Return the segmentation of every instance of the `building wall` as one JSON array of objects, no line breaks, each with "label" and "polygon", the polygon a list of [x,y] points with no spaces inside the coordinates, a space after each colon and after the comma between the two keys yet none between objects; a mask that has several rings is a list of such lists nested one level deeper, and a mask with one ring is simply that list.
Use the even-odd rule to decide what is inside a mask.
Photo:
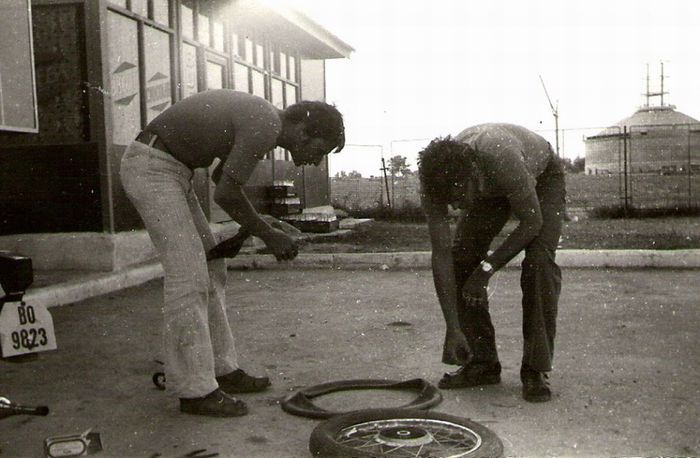
[{"label": "building wall", "polygon": [[586,173],[593,174],[616,173],[624,171],[626,158],[627,171],[631,173],[661,172],[673,170],[678,172],[687,171],[688,167],[695,167],[700,166],[700,125],[694,126],[682,125],[678,126],[668,125],[661,126],[631,126],[628,131],[627,145],[625,150],[622,135],[590,138],[586,141]]},{"label": "building wall", "polygon": [[[330,186],[328,157],[326,157],[318,167],[304,167],[303,196],[302,203],[304,207],[315,207],[330,204]],[[301,67],[303,73],[302,88],[301,86],[303,98],[307,100],[325,100],[326,96],[326,88],[325,84],[326,78],[325,65],[325,61],[321,60],[303,60]]]},{"label": "building wall", "polygon": [[[32,8],[39,125],[39,133],[0,132],[0,216],[0,233],[87,231],[118,232],[142,227],[140,219],[122,190],[119,178],[119,163],[126,147],[147,122],[182,97],[210,88],[226,87],[258,94],[282,108],[301,99],[304,74],[301,64],[302,49],[281,39],[272,40],[266,33],[251,26],[232,28],[222,11],[235,3],[230,0],[75,0],[34,0]],[[246,189],[254,205],[263,212],[269,203],[265,188],[275,180],[294,180],[300,194],[312,192],[314,203],[324,198],[323,185],[304,189],[304,184],[318,180],[327,182],[327,170],[322,166],[305,177],[302,169],[294,167],[288,152],[278,149],[259,163]],[[229,218],[211,202],[212,184],[205,169],[196,173],[195,188],[205,210],[213,221]],[[322,73],[311,71],[304,90],[318,98],[324,91]]]},{"label": "building wall", "polygon": [[[207,89],[231,88],[264,97],[278,107],[283,108],[301,100],[301,82],[305,76],[301,66],[301,51],[286,43],[272,40],[262,31],[251,25],[234,29],[224,14],[231,2],[182,1],[176,9],[163,11],[158,20],[153,12],[136,9],[134,1],[129,11],[125,2],[113,0],[109,4],[107,35],[110,88],[112,95],[109,102],[112,134],[110,157],[115,173],[125,146],[148,121],[177,100]],[[303,171],[295,167],[288,152],[278,148],[258,164],[245,188],[252,203],[260,211],[265,212],[270,204],[265,188],[277,180],[294,180],[298,192],[303,192]],[[217,223],[231,218],[212,201],[214,185],[208,178],[213,167],[208,171],[198,171],[195,181],[197,193],[209,218]],[[117,232],[140,226],[138,219],[115,177],[113,183],[114,212]],[[315,74],[308,91],[316,85],[322,85],[316,93],[323,92],[323,82]],[[321,168],[321,180],[327,183],[327,169]],[[181,29],[175,28],[172,24],[182,24]],[[163,89],[168,86],[172,88],[171,93]],[[314,175],[312,182],[320,179]],[[140,29],[141,35],[133,32]]]},{"label": "building wall", "polygon": [[0,132],[0,234],[70,231],[102,231],[99,147],[94,139],[90,138],[90,118],[88,114],[87,73],[84,27],[85,15],[82,3],[66,3],[55,5],[32,5],[32,17],[39,126],[38,133]]}]

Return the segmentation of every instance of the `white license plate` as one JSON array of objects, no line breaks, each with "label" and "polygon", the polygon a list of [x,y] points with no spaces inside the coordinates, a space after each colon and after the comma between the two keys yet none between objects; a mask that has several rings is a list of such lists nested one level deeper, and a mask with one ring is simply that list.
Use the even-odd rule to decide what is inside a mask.
[{"label": "white license plate", "polygon": [[0,313],[0,346],[3,358],[18,355],[41,352],[49,350],[55,350],[57,346],[52,317],[44,305],[32,305],[17,301],[19,302],[8,302],[4,304]]}]

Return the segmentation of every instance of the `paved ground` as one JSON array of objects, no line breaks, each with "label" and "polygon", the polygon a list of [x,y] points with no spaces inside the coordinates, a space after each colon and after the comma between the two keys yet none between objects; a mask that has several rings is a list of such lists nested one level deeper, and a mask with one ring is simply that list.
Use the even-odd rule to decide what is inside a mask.
[{"label": "paved ground", "polygon": [[[275,382],[272,391],[245,397],[252,414],[238,419],[212,419],[183,415],[177,412],[177,401],[151,384],[151,373],[158,368],[160,280],[66,306],[52,308],[60,350],[44,353],[37,361],[23,364],[0,363],[0,395],[22,404],[47,404],[52,411],[48,417],[17,416],[0,421],[0,456],[41,456],[44,437],[93,429],[100,432],[106,449],[99,456],[180,456],[200,448],[232,457],[308,457],[308,437],[319,421],[290,415],[280,409],[279,401],[295,389],[332,380],[363,378],[405,379],[421,377],[435,383],[448,367],[439,362],[443,326],[429,270],[289,270],[270,268],[260,270],[231,270],[228,300],[244,367],[254,372],[267,372]],[[518,272],[511,268],[492,279],[492,307],[504,369],[503,383],[483,389],[443,391],[444,401],[433,410],[475,419],[494,430],[502,440],[509,456],[683,456],[700,455],[700,339],[698,331],[700,320],[698,270],[640,269],[566,269],[560,313],[556,367],[551,379],[556,397],[547,404],[528,404],[521,399],[517,372],[521,349]],[[318,401],[320,405],[341,410],[383,405],[396,406],[413,397],[407,393],[362,392],[332,395]]]}]

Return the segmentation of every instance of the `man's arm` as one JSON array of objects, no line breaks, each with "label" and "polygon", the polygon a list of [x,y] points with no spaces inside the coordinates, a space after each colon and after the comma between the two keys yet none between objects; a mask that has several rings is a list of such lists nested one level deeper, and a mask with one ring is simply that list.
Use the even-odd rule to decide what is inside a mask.
[{"label": "man's arm", "polygon": [[247,104],[243,103],[238,113],[238,118],[234,120],[236,131],[235,141],[231,151],[225,161],[216,168],[212,176],[216,184],[214,200],[221,208],[250,233],[261,238],[278,259],[293,259],[298,251],[295,242],[284,232],[274,228],[261,218],[245,194],[243,187],[260,159],[275,146],[281,126],[279,118],[273,107],[264,104],[252,99]]},{"label": "man's arm", "polygon": [[482,158],[482,171],[493,178],[498,187],[508,198],[512,213],[518,220],[518,225],[506,238],[484,261],[491,265],[492,269],[488,271],[478,267],[471,273],[461,288],[461,295],[466,301],[468,306],[477,306],[483,301],[488,301],[488,282],[493,274],[504,266],[529,244],[539,232],[542,225],[542,217],[535,188],[536,182],[525,166],[520,152],[510,148],[498,150],[497,154],[487,155]]},{"label": "man's arm", "polygon": [[494,251],[487,259],[489,263],[493,266],[494,271],[499,269],[504,266],[528,245],[538,234],[543,224],[541,210],[534,188],[531,192],[524,194],[509,198],[510,205],[514,215],[518,221],[518,225]]},{"label": "man's arm", "polygon": [[484,172],[495,180],[498,188],[507,196],[513,215],[518,219],[518,225],[494,251],[487,259],[496,271],[504,266],[528,245],[539,232],[542,225],[542,216],[536,192],[536,180],[527,169],[522,158],[522,153],[514,146],[504,148],[492,155],[486,155],[483,159]]},{"label": "man's arm", "polygon": [[298,250],[295,242],[284,232],[269,225],[257,212],[248,199],[241,185],[237,184],[227,173],[222,173],[215,189],[214,201],[248,232],[262,239],[279,260],[290,259],[296,257]]},{"label": "man's arm", "polygon": [[470,358],[470,350],[467,342],[460,328],[457,310],[457,300],[458,288],[456,284],[452,251],[452,239],[446,205],[436,206],[423,198],[423,205],[426,214],[432,249],[431,259],[434,284],[446,325],[445,349],[443,362],[450,364],[466,364]]}]

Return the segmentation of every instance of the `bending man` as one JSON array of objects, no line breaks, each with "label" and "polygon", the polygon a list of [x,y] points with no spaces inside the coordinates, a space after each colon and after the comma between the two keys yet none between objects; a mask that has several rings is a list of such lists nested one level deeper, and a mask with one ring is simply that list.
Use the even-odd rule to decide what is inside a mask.
[{"label": "bending man", "polygon": [[[560,237],[565,206],[565,179],[560,163],[545,138],[516,125],[492,123],[467,128],[454,138],[435,139],[419,154],[419,169],[423,207],[427,217],[432,247],[432,263],[435,287],[447,326],[443,354],[443,363],[462,365],[457,371],[445,374],[438,384],[442,389],[459,388],[499,383],[501,371],[489,309],[487,289],[489,279],[521,251],[525,251],[521,276],[524,346],[520,372],[524,399],[531,402],[548,401],[552,397],[546,374],[552,370],[558,299],[561,287],[561,272],[555,261],[555,253]],[[517,227],[491,252],[492,241],[512,215],[518,220]],[[453,240],[449,224],[448,204],[461,209]]]},{"label": "bending man", "polygon": [[270,384],[268,377],[252,377],[239,368],[232,334],[227,317],[224,292],[227,274],[224,259],[206,261],[206,254],[216,243],[193,189],[192,180],[195,168],[210,166],[216,158],[222,160],[211,176],[215,182],[214,201],[248,232],[261,238],[279,260],[293,259],[297,254],[296,243],[283,231],[273,228],[258,215],[242,189],[259,161],[276,146],[288,149],[296,165],[318,165],[325,155],[344,146],[344,128],[341,114],[334,107],[321,102],[300,102],[281,111],[262,98],[245,93],[224,89],[202,92],[179,101],[152,120],[127,149],[122,159],[120,173],[123,186],[140,215],[159,254],[164,270],[164,357],[168,386],[180,399],[180,410],[187,413],[214,416],[239,416],[247,413],[246,404],[229,394],[265,390]]}]

